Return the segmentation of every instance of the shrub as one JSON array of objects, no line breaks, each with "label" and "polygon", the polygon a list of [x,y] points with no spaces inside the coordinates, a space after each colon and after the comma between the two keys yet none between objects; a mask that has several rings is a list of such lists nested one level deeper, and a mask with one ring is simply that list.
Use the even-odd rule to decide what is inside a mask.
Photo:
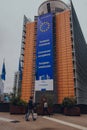
[{"label": "shrub", "polygon": [[27,103],[18,97],[12,97],[11,101],[9,102],[12,104],[18,106],[26,106],[27,104]]},{"label": "shrub", "polygon": [[75,106],[76,104],[76,98],[72,97],[66,97],[63,99],[62,106],[63,107],[65,107],[70,108]]}]

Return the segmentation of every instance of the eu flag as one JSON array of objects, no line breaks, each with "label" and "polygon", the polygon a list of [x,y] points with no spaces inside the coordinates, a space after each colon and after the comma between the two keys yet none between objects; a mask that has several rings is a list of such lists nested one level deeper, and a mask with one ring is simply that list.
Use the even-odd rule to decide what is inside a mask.
[{"label": "eu flag", "polygon": [[2,70],[1,79],[4,80],[6,79],[5,75],[6,75],[5,62],[3,62]]}]

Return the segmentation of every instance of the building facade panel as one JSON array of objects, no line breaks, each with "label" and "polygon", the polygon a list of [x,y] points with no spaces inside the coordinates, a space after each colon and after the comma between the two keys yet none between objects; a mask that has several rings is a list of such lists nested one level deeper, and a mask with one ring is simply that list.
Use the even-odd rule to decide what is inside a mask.
[{"label": "building facade panel", "polygon": [[28,101],[30,97],[32,94],[32,89],[34,84],[33,83],[33,69],[34,63],[33,58],[34,52],[35,40],[34,42],[35,36],[35,22],[31,22],[33,23],[27,23],[26,26],[26,37],[25,44],[24,59],[24,67],[23,72],[22,87],[22,93],[21,98],[25,100],[26,101]]},{"label": "building facade panel", "polygon": [[62,99],[63,101],[64,97],[67,97],[74,96],[74,81],[73,76],[74,78],[73,69],[72,54],[72,43],[70,37],[71,39],[70,26],[70,12],[69,10],[67,11],[62,12],[64,13],[56,14],[56,47],[57,57],[56,55],[57,59],[57,73],[58,77],[57,75],[58,87],[58,103],[62,103]]},{"label": "building facade panel", "polygon": [[77,103],[79,104],[83,104],[87,105],[87,45],[82,32],[77,16],[74,8],[72,4],[71,3],[72,15],[73,31],[74,39],[73,39],[75,50],[76,67],[75,71],[76,75],[75,79],[76,77],[75,81],[76,79],[76,86],[75,84],[76,91]]}]

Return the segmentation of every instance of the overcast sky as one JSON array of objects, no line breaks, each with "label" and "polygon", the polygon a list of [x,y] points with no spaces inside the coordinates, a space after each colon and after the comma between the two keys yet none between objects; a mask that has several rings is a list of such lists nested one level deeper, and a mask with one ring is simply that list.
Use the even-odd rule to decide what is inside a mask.
[{"label": "overcast sky", "polygon": [[[33,21],[35,15],[37,15],[37,11],[40,4],[46,0],[0,0],[0,75],[1,73],[3,61],[3,58],[5,58],[6,72],[5,90],[5,92],[9,92],[12,91],[14,80],[14,74],[18,69],[18,64],[20,55],[21,45],[22,34],[23,22],[23,18],[24,14]],[[80,24],[84,35],[87,42],[87,13],[86,15],[87,9],[87,0],[72,0],[77,13]],[[63,0],[64,2],[69,3],[69,0]]]}]

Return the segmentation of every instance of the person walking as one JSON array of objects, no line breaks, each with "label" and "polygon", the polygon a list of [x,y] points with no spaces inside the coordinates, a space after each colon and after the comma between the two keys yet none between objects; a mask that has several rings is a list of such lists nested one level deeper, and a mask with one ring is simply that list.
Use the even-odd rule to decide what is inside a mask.
[{"label": "person walking", "polygon": [[33,107],[34,109],[33,97],[31,96],[27,106],[25,117],[25,120],[28,121],[29,121],[29,119],[30,113],[32,115],[32,119],[35,120],[34,118],[34,114]]},{"label": "person walking", "polygon": [[48,114],[50,117],[50,114],[48,110],[48,104],[46,100],[45,100],[43,104],[43,115]]}]

